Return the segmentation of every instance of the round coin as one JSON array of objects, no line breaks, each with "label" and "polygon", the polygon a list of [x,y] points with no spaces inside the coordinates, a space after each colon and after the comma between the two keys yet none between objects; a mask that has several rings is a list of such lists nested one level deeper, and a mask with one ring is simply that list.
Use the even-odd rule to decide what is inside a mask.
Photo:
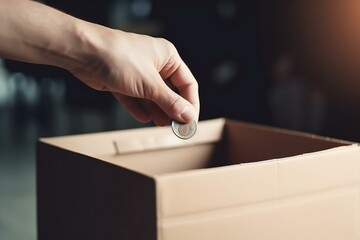
[{"label": "round coin", "polygon": [[172,130],[176,136],[182,139],[190,139],[196,132],[197,128],[197,124],[195,121],[186,124],[178,122],[174,120],[173,119],[171,126]]}]

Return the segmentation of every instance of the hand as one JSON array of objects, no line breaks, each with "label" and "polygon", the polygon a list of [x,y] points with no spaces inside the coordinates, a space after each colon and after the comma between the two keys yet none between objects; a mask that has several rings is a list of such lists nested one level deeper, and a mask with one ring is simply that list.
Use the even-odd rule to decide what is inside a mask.
[{"label": "hand", "polygon": [[[26,62],[54,65],[68,70],[85,83],[95,89],[111,92],[137,120],[144,122],[152,120],[158,125],[165,125],[172,119],[183,122],[197,121],[199,113],[198,85],[194,77],[179,55],[174,46],[165,39],[130,33],[112,29],[81,20],[34,1],[12,0],[0,0],[1,4],[0,13],[0,56]],[[18,14],[14,14],[13,9],[16,9]]]},{"label": "hand", "polygon": [[75,76],[91,87],[98,90],[110,91],[120,101],[133,117],[142,122],[153,120],[156,125],[166,125],[173,119],[183,122],[197,121],[199,112],[198,84],[189,69],[182,60],[173,44],[166,40],[161,38],[154,38],[149,36],[131,33],[100,27],[96,25],[93,34],[99,34],[97,38],[105,39],[106,43],[100,40],[101,44],[93,44],[94,54],[81,67],[77,67],[70,70]]}]

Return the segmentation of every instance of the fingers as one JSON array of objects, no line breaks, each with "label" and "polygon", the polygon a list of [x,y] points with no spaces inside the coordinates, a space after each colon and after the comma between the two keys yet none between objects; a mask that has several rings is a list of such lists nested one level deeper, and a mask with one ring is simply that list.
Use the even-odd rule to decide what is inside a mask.
[{"label": "fingers", "polygon": [[[182,118],[183,122],[188,122],[192,120],[198,120],[199,110],[200,112],[200,106],[198,92],[198,84],[195,78],[189,69],[186,65],[181,59],[178,54],[175,54],[164,67],[160,72],[161,77],[167,81],[171,82],[166,84],[174,88],[175,88],[178,94],[172,94],[167,91],[163,90],[162,94],[159,98],[166,98],[174,104],[169,109],[163,109],[167,112],[173,112],[173,115],[178,116]],[[181,119],[174,118],[181,122]]]},{"label": "fingers", "polygon": [[157,86],[156,93],[151,99],[154,103],[155,101],[159,107],[172,119],[182,122],[187,123],[198,119],[198,114],[196,109],[189,101],[182,97],[180,95],[173,91],[161,80],[160,84]]},{"label": "fingers", "polygon": [[138,99],[130,97],[127,96],[119,93],[112,93],[117,100],[122,103],[122,104],[125,108],[134,118],[140,122],[144,123],[148,122],[152,119],[150,114],[147,110],[140,102]]},{"label": "fingers", "polygon": [[176,88],[181,96],[191,103],[191,104],[195,109],[196,114],[196,118],[198,118],[200,107],[198,92],[198,84],[195,78],[189,69],[185,64],[183,61],[180,65],[173,73],[169,78],[172,83]]},{"label": "fingers", "polygon": [[[113,93],[117,100],[121,102],[131,115],[140,122],[147,122],[151,120],[157,125],[162,126],[169,124],[171,118],[172,119],[186,123],[198,120],[199,110],[198,85],[194,77],[186,65],[185,65],[180,58],[180,64],[173,64],[163,69],[159,74],[156,70],[152,71],[145,71],[149,73],[143,81],[147,83],[146,86],[146,99],[136,95],[133,97],[118,93]],[[161,76],[168,77],[166,83]],[[107,88],[103,88],[102,90],[107,90]]]},{"label": "fingers", "polygon": [[160,108],[154,103],[148,100],[142,99],[138,99],[134,98],[121,94],[117,93],[113,93],[113,94],[118,101],[122,103],[122,104],[129,113],[136,119],[141,122],[145,123],[151,121],[149,120],[153,120],[154,124],[158,125],[159,126],[165,126],[169,124],[170,123],[170,119],[168,115]]},{"label": "fingers", "polygon": [[164,126],[169,125],[171,119],[170,118],[157,104],[148,100],[142,100],[142,103],[143,105],[150,114],[152,119],[154,123],[155,124],[159,126]]}]

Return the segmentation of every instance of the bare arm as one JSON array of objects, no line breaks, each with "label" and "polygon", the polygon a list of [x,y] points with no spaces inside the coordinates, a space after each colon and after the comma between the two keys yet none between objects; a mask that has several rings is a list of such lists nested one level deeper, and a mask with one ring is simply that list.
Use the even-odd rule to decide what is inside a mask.
[{"label": "bare arm", "polygon": [[[27,0],[0,0],[0,56],[6,58],[32,63],[54,65],[65,69],[69,71],[86,84],[94,89],[112,92],[115,96],[136,119],[143,122],[152,120],[159,125],[166,125],[170,119],[175,119],[182,122],[189,122],[198,118],[199,110],[198,85],[194,77],[179,55],[175,48],[171,43],[164,39],[120,31],[81,20],[39,3]],[[176,87],[176,92],[171,90],[168,85]]]}]

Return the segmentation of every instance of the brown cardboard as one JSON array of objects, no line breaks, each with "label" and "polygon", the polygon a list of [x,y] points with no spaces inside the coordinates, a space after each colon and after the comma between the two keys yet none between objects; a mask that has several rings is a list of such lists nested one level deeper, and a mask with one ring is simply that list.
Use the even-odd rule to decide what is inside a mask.
[{"label": "brown cardboard", "polygon": [[37,171],[38,201],[38,236],[40,240],[75,239],[180,240],[235,240],[328,239],[360,239],[360,146],[354,143],[307,134],[222,119],[199,122],[197,134],[190,140],[177,139],[168,127],[157,127],[42,139],[38,143]]}]

